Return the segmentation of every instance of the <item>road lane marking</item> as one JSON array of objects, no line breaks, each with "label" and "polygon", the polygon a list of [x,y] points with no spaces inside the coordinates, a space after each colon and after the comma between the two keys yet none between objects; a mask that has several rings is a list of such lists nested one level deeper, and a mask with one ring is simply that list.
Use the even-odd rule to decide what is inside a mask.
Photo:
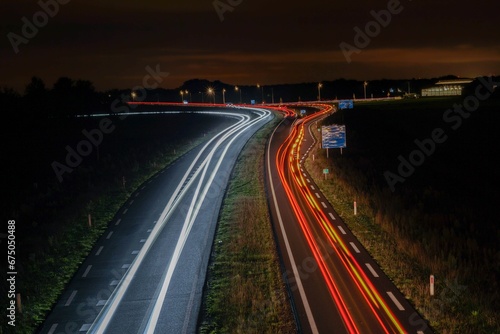
[{"label": "road lane marking", "polygon": [[71,294],[66,303],[65,302],[65,306],[69,306],[73,300],[76,294],[77,294],[77,290],[74,290]]},{"label": "road lane marking", "polygon": [[110,231],[106,238],[106,239],[110,239],[111,235],[112,237],[113,231]]},{"label": "road lane marking", "polygon": [[141,238],[140,243],[145,243],[146,241],[146,239],[142,239]]},{"label": "road lane marking", "polygon": [[[106,305],[101,311],[92,325],[90,329],[93,333],[100,334],[105,332],[107,327],[115,313],[142,261],[161,231],[169,217],[172,215],[173,210],[177,207],[179,199],[185,195],[185,190],[181,190],[189,172],[194,166],[210,143],[222,134],[224,134],[223,138],[217,143],[217,147],[230,136],[239,131],[232,139],[231,143],[245,130],[266,118],[270,115],[270,111],[263,111],[262,115],[256,119],[250,122],[250,117],[237,114],[229,114],[241,118],[239,122],[225,130],[214,136],[208,141],[192,162],[190,167],[185,174],[183,178],[179,183],[173,195],[165,207],[159,218],[159,223],[154,228],[152,233],[128,270]],[[148,329],[154,330],[155,325],[151,326],[151,317],[148,323]],[[195,181],[191,180],[188,183],[189,185]],[[214,182],[212,177],[210,183]],[[220,112],[217,114],[225,114]],[[229,149],[226,146],[226,151]]]},{"label": "road lane marking", "polygon": [[346,233],[344,229],[343,230],[342,226],[339,225],[338,228],[341,232],[342,234],[346,235]]},{"label": "road lane marking", "polygon": [[151,229],[149,229],[148,228],[147,233],[149,233],[153,230]]},{"label": "road lane marking", "polygon": [[138,196],[140,193],[141,192],[137,192],[134,197],[138,197]]},{"label": "road lane marking", "polygon": [[132,199],[129,204],[130,205],[132,205],[134,202],[134,200]]},{"label": "road lane marking", "polygon": [[117,286],[119,282],[119,280],[112,280],[109,285],[112,286]]},{"label": "road lane marking", "polygon": [[101,246],[98,250],[95,255],[98,256],[101,252],[102,251],[104,246]]},{"label": "road lane marking", "polygon": [[128,269],[130,266],[130,264],[123,264],[121,268],[124,269]]},{"label": "road lane marking", "polygon": [[128,208],[126,208],[123,212],[123,214],[126,214],[128,210]]},{"label": "road lane marking", "polygon": [[107,300],[99,300],[96,305],[96,307],[102,306],[105,305],[106,301]]},{"label": "road lane marking", "polygon": [[134,250],[134,252],[133,250],[131,254],[134,255],[136,255],[140,252],[138,250]]},{"label": "road lane marking", "polygon": [[316,197],[319,199],[320,198],[320,194],[319,193],[315,193]]},{"label": "road lane marking", "polygon": [[369,263],[365,263],[366,266],[370,271],[374,277],[379,277],[379,276],[374,269]]},{"label": "road lane marking", "polygon": [[315,190],[315,187],[312,185],[310,186],[312,190]]},{"label": "road lane marking", "polygon": [[[270,182],[273,201],[281,231],[285,245],[286,250],[291,262],[292,266],[292,271],[296,280],[295,282],[297,285],[309,324],[313,333],[319,333],[318,329],[305,292],[300,275],[298,271],[297,267],[286,232],[284,226],[283,220],[280,212],[272,179],[270,156],[270,146],[275,132],[278,127],[276,127],[271,136],[268,142],[267,157],[268,174]],[[307,182],[311,182],[308,178]]]},{"label": "road lane marking", "polygon": [[121,217],[120,220],[119,218],[115,224],[115,226],[119,225],[121,221]]},{"label": "road lane marking", "polygon": [[52,325],[48,333],[49,334],[53,334],[55,331],[58,325],[58,323],[56,323]]},{"label": "road lane marking", "polygon": [[401,304],[396,298],[392,292],[388,291],[386,292],[391,299],[399,310],[402,311],[406,310],[405,309]]},{"label": "road lane marking", "polygon": [[86,277],[90,270],[92,266],[93,265],[88,265],[88,266],[82,276],[84,278]]},{"label": "road lane marking", "polygon": [[323,202],[321,202],[322,206],[325,208],[327,208],[327,205]]},{"label": "road lane marking", "polygon": [[336,220],[336,219],[332,213],[329,213],[329,217],[330,216],[332,220]]},{"label": "road lane marking", "polygon": [[91,325],[92,324],[83,324],[80,329],[79,332],[86,332],[90,329]]},{"label": "road lane marking", "polygon": [[355,242],[350,242],[351,247],[353,248],[356,253],[360,253],[359,249],[357,247],[354,243]]}]

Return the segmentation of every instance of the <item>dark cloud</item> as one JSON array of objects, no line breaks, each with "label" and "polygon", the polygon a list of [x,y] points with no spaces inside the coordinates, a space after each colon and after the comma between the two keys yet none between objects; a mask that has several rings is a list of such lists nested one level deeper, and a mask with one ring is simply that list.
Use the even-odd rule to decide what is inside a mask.
[{"label": "dark cloud", "polygon": [[500,33],[497,24],[498,6],[494,1],[480,0],[474,2],[456,1],[400,0],[401,13],[392,16],[390,24],[379,32],[359,54],[352,54],[352,63],[347,63],[338,44],[342,42],[354,45],[355,27],[364,30],[367,23],[374,20],[371,11],[379,12],[385,9],[391,1],[357,1],[341,0],[283,1],[241,0],[239,5],[223,14],[224,20],[220,20],[211,0],[171,1],[72,1],[59,7],[59,11],[28,43],[19,45],[19,53],[15,54],[6,35],[10,32],[21,34],[22,16],[32,20],[34,14],[41,9],[37,1],[23,1],[5,0],[0,5],[2,16],[0,55],[2,63],[0,70],[0,86],[12,86],[20,91],[33,75],[41,76],[50,86],[60,75],[91,80],[100,89],[130,87],[139,84],[146,66],[158,64],[172,75],[162,84],[167,88],[172,88],[191,78],[219,79],[237,84],[273,83],[328,80],[343,77],[361,79],[438,76],[451,73],[463,76],[476,76],[500,72]]}]

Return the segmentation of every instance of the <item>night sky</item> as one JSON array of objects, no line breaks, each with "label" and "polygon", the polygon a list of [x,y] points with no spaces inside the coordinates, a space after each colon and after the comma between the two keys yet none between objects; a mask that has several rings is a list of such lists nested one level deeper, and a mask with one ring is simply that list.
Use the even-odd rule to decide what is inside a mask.
[{"label": "night sky", "polygon": [[[219,14],[215,8],[213,0],[185,0],[181,1],[139,0],[60,0],[58,11],[44,26],[41,4],[33,0],[1,0],[0,5],[1,21],[0,68],[0,87],[11,87],[22,93],[31,76],[40,76],[49,87],[61,76],[92,81],[97,89],[128,88],[141,84],[146,65],[154,68],[158,63],[161,70],[170,74],[160,85],[164,88],[176,88],[187,80],[196,78],[214,80],[240,85],[315,82],[340,78],[367,80],[387,78],[396,79],[434,77],[451,74],[467,78],[500,73],[500,54],[499,3],[492,0],[460,1],[401,0],[398,7],[396,1],[311,0],[307,1],[218,0]],[[344,42],[355,47],[355,26],[364,31],[367,23],[375,20],[370,12],[387,9],[389,3],[399,12],[391,15],[390,23],[376,31],[360,52],[351,54],[351,63],[347,62],[339,45]],[[41,26],[33,37],[23,38],[23,16],[32,22],[35,14]],[[12,44],[14,34],[18,43],[16,53]],[[57,0],[40,0],[49,3]]]}]

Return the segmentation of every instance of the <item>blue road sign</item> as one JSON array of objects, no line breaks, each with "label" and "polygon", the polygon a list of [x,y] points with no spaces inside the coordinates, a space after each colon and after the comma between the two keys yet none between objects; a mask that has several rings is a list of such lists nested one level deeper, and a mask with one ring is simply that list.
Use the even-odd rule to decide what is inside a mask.
[{"label": "blue road sign", "polygon": [[345,125],[338,125],[334,124],[329,126],[322,126],[322,148],[346,148],[346,130]]},{"label": "blue road sign", "polygon": [[339,100],[339,108],[340,110],[345,109],[353,109],[354,102],[352,101],[354,100]]}]

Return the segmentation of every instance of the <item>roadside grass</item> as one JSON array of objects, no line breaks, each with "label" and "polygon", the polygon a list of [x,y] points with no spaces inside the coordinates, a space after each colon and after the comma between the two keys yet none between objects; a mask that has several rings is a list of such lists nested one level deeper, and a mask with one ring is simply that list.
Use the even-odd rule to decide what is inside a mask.
[{"label": "roadside grass", "polygon": [[[103,167],[81,166],[73,172],[74,179],[66,182],[79,184],[78,179],[95,179],[91,185],[75,186],[80,190],[77,197],[68,196],[63,199],[59,183],[49,186],[47,192],[54,195],[48,203],[42,202],[48,195],[43,193],[35,194],[29,201],[36,203],[45,203],[44,217],[51,217],[51,224],[46,223],[42,226],[38,221],[43,222],[46,218],[39,217],[36,221],[31,221],[31,229],[36,231],[40,228],[46,230],[46,235],[24,232],[19,236],[21,253],[17,260],[19,271],[16,291],[21,292],[22,312],[17,312],[15,327],[8,326],[6,316],[0,322],[0,334],[9,333],[24,334],[36,332],[63,291],[89,253],[95,243],[99,239],[122,206],[136,189],[175,160],[206,140],[206,135],[210,136],[214,123],[206,122],[189,135],[180,140],[164,143],[159,140],[153,145],[145,140],[150,149],[146,152],[138,146],[120,151],[121,160],[115,156],[103,157]],[[123,171],[127,172],[126,184],[123,188],[122,179]],[[33,210],[24,205],[17,214]],[[26,254],[28,248],[22,245],[31,245],[31,252]],[[88,213],[92,218],[90,227],[88,223]],[[142,151],[141,159],[138,158],[138,151]],[[116,144],[122,147],[121,142],[117,140]]]},{"label": "roadside grass", "polygon": [[264,156],[266,140],[280,119],[276,118],[257,132],[248,142],[240,155],[233,171],[231,180],[221,210],[213,246],[200,318],[199,333],[292,333],[296,332],[290,305],[282,278],[264,190]]},{"label": "roadside grass", "polygon": [[[405,205],[405,194],[393,194],[381,188],[369,176],[368,162],[373,157],[366,155],[356,147],[351,147],[349,152],[343,156],[330,150],[330,159],[326,158],[325,152],[317,144],[310,154],[315,156],[314,162],[311,158],[306,159],[305,167],[337,212],[383,270],[416,309],[430,324],[433,330],[440,333],[500,333],[500,314],[496,308],[498,291],[491,276],[495,264],[483,259],[495,259],[495,254],[490,247],[477,251],[473,239],[461,236],[458,232],[460,228],[457,222],[450,228],[439,220],[428,222],[433,212],[425,212],[422,208],[421,197],[427,195],[428,189],[421,195],[415,190],[409,198],[410,206]],[[405,101],[400,104],[393,104],[394,111],[411,112],[412,107]],[[436,277],[435,295],[431,297],[429,291],[429,277],[431,273]],[[378,149],[370,147],[372,156],[382,155],[386,147],[382,146]],[[451,195],[444,193],[433,199],[443,203]],[[437,100],[434,106],[445,107],[450,105],[448,100]],[[462,249],[466,249],[471,260],[464,260]],[[357,202],[358,215],[354,216],[353,201]],[[323,172],[324,167],[330,170],[326,181]],[[432,101],[421,101],[424,105],[432,106]],[[450,216],[450,212],[444,211],[442,217]],[[376,126],[369,122],[365,127]],[[361,134],[350,132],[353,137]],[[435,252],[434,246],[442,251]],[[374,106],[374,112],[380,106]],[[483,285],[489,280],[489,285]]]}]

